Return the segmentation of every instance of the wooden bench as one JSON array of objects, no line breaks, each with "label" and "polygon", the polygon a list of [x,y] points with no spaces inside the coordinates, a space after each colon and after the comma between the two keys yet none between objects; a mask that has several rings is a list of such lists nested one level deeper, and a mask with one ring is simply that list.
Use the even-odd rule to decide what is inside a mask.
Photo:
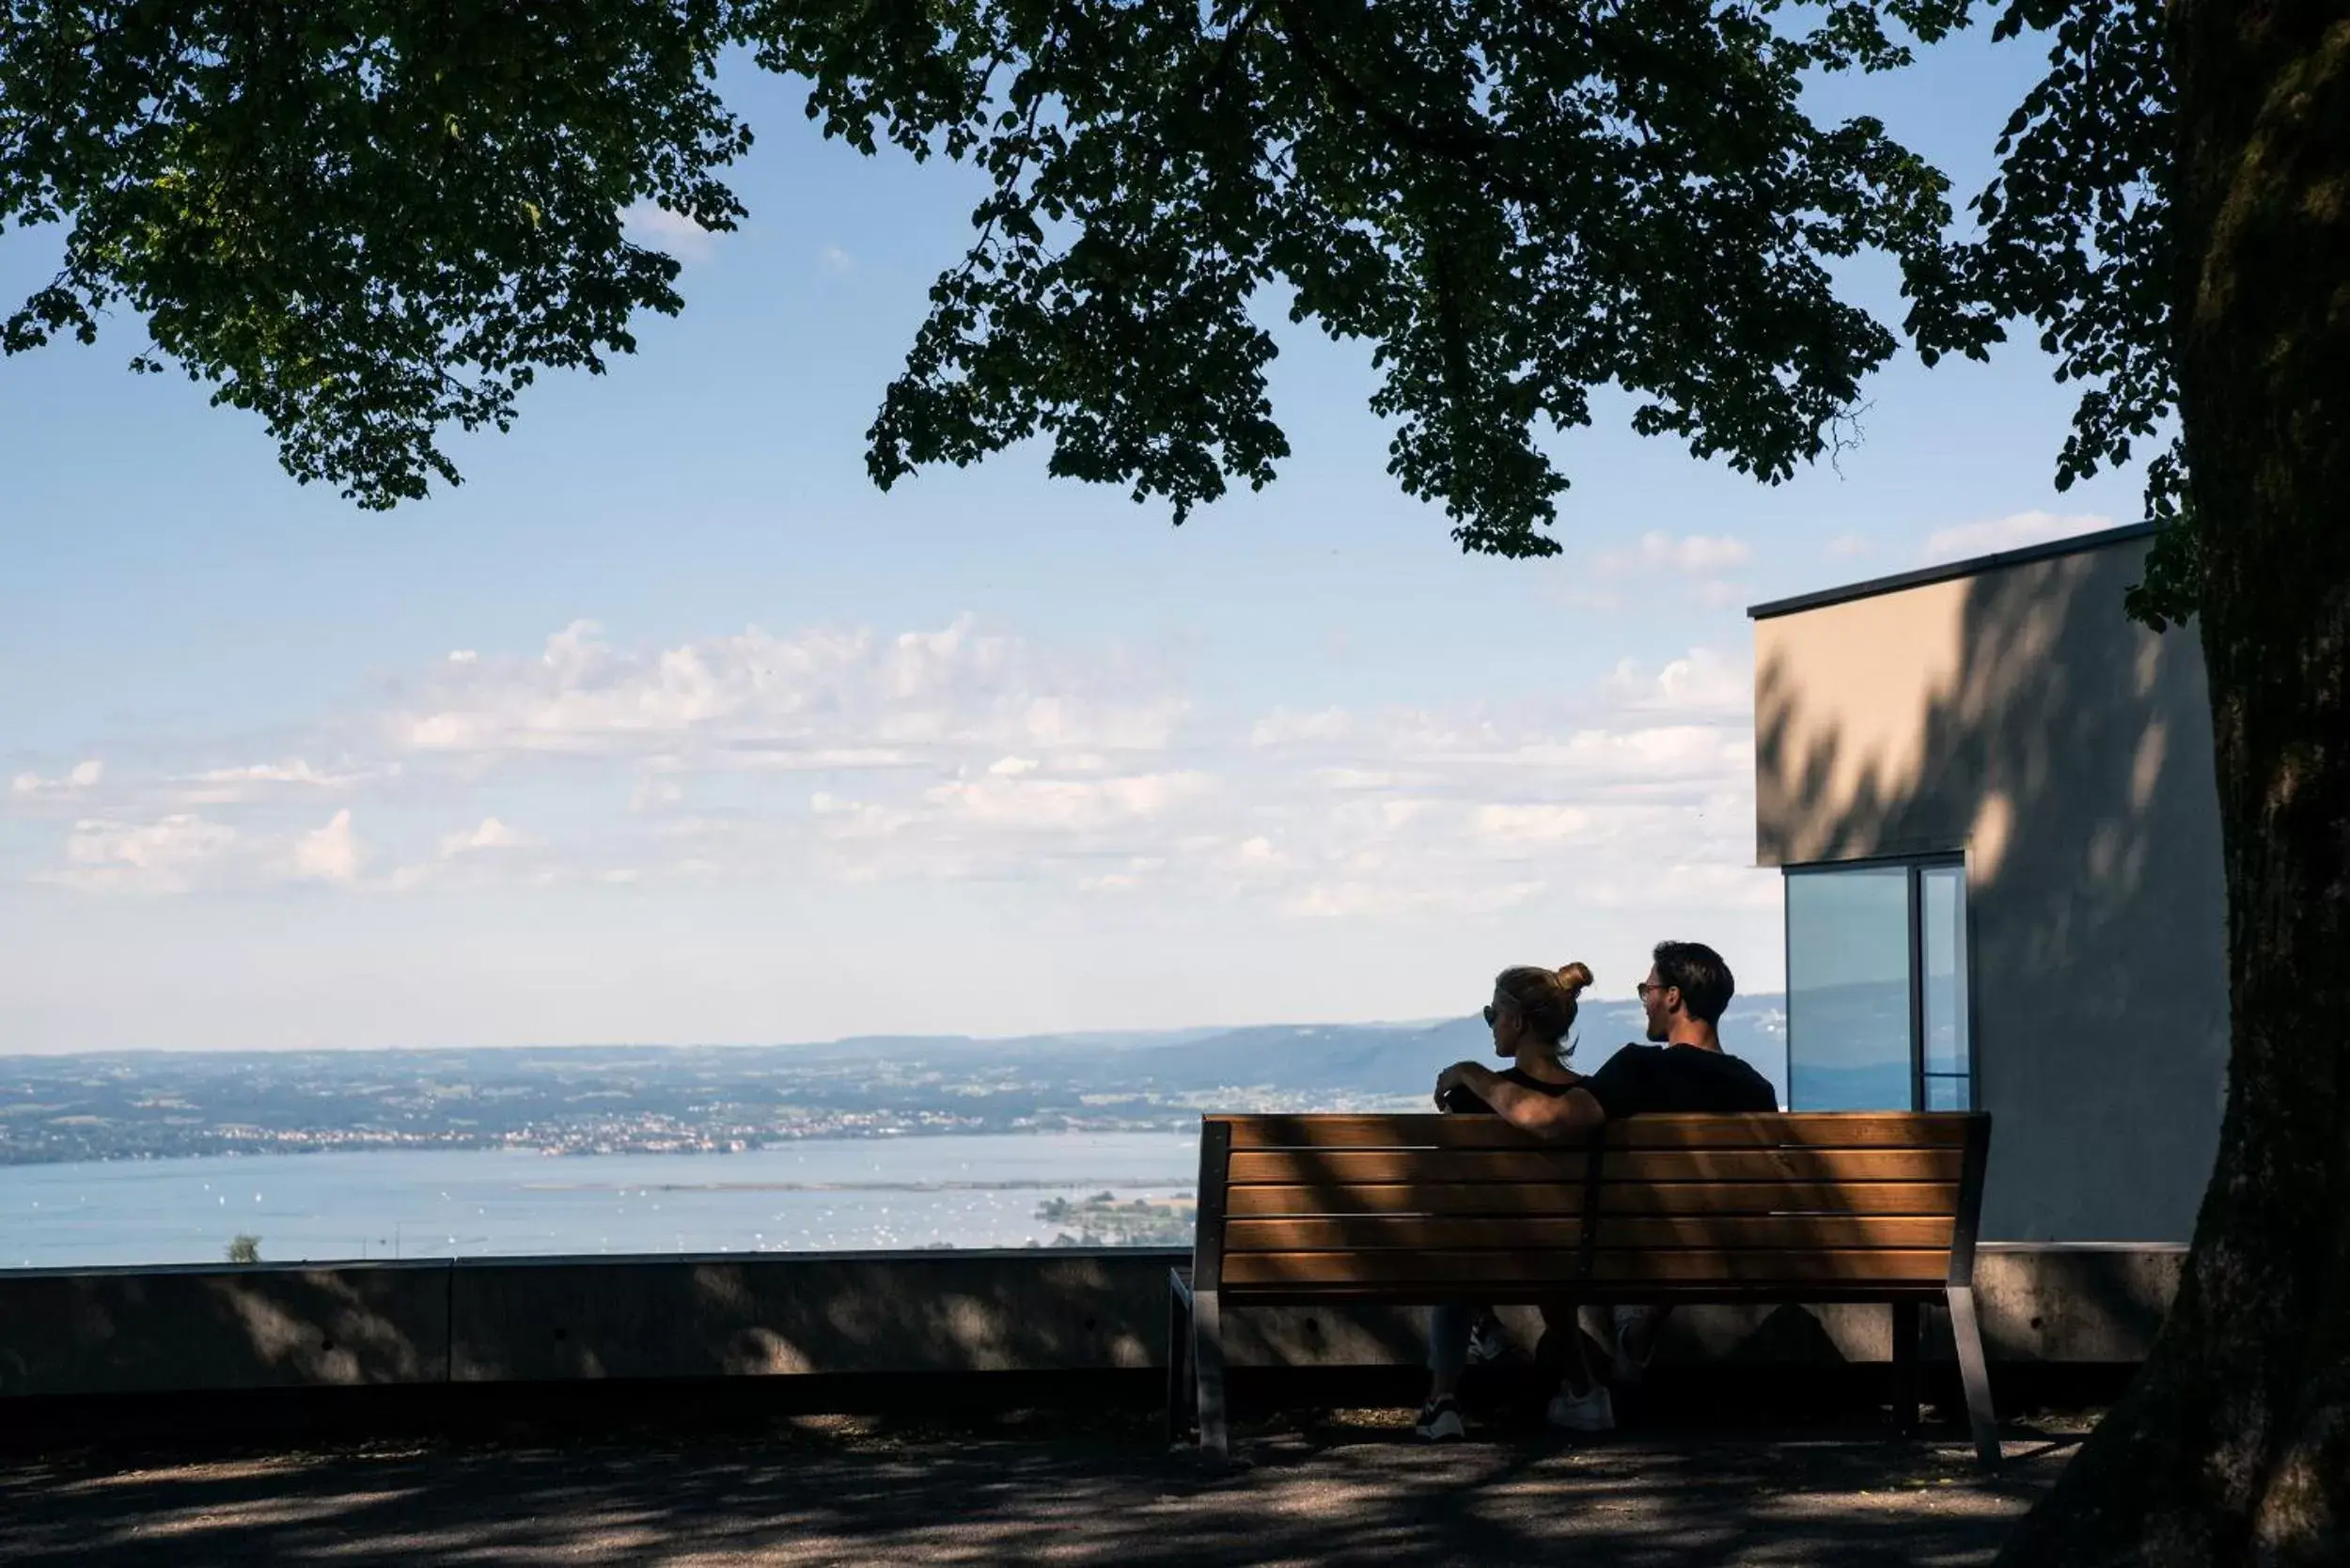
[{"label": "wooden bench", "polygon": [[1975,1448],[1985,1465],[1997,1464],[1998,1449],[1973,1292],[1975,1239],[1991,1121],[1985,1113],[1779,1113],[1640,1116],[1606,1123],[1587,1140],[1543,1140],[1492,1116],[1389,1115],[1210,1116],[1203,1118],[1194,1262],[1172,1278],[1167,1353],[1169,1435],[1178,1441],[1195,1416],[1203,1449],[1229,1457],[1223,1316],[1236,1308],[1299,1303],[1886,1303],[1891,1307],[1896,1417],[1915,1423],[1922,1305],[1948,1304]]}]

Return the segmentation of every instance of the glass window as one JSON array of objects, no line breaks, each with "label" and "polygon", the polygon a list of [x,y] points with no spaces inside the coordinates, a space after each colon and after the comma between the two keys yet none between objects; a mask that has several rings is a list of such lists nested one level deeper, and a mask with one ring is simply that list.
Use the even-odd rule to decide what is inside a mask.
[{"label": "glass window", "polygon": [[1966,1109],[1973,1100],[1964,866],[1953,858],[1793,870],[1785,877],[1788,980],[1788,1093],[1792,1107],[1802,1110]]},{"label": "glass window", "polygon": [[1790,1104],[1799,1109],[1832,1110],[1906,1106],[1911,1099],[1909,944],[1907,939],[1908,875],[1904,868],[1792,874],[1786,879]]},{"label": "glass window", "polygon": [[1918,868],[1919,918],[1921,1065],[1927,1109],[1966,1109],[1971,1087],[1970,1038],[1967,1003],[1964,869],[1954,865],[1930,865]]}]

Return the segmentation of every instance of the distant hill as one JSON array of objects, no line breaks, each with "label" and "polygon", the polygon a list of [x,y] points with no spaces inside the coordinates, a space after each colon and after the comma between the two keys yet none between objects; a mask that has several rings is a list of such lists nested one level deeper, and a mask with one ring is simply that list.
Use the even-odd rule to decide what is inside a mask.
[{"label": "distant hill", "polygon": [[[1387,1025],[1260,1026],[1237,1028],[1178,1043],[1135,1045],[1096,1060],[1088,1071],[1167,1090],[1195,1091],[1224,1087],[1259,1087],[1298,1094],[1322,1090],[1351,1094],[1412,1096],[1425,1093],[1443,1066],[1463,1059],[1492,1060],[1490,1030],[1480,1017],[1429,1024]],[[1725,1048],[1747,1060],[1785,1096],[1784,999],[1775,994],[1739,1000],[1722,1023]],[[1589,1009],[1582,1021],[1572,1063],[1584,1072],[1595,1071],[1617,1047],[1642,1039],[1642,1013],[1635,1004],[1607,1004]]]},{"label": "distant hill", "polygon": [[[1002,1039],[876,1036],[791,1046],[631,1045],[273,1052],[132,1052],[83,1056],[0,1057],[0,1164],[366,1148],[510,1148],[550,1152],[722,1152],[806,1137],[1045,1131],[1186,1129],[1204,1109],[1291,1110],[1419,1106],[1443,1066],[1460,1059],[1492,1060],[1489,1029],[1474,1017],[1439,1021],[1073,1033]],[[1778,996],[1741,997],[1724,1021],[1724,1043],[1784,1090],[1784,1012]],[[1574,1062],[1589,1072],[1641,1031],[1637,1008],[1616,1002],[1587,1011]]]}]

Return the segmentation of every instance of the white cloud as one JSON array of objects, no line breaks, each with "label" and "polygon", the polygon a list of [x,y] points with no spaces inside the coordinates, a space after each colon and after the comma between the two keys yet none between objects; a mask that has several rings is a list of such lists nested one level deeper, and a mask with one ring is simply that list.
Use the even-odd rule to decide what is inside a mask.
[{"label": "white cloud", "polygon": [[838,275],[845,275],[854,270],[854,261],[850,253],[837,243],[827,243],[822,249],[820,257],[826,269]]},{"label": "white cloud", "polygon": [[1753,697],[1751,658],[1728,654],[1713,649],[1698,648],[1653,671],[1630,658],[1620,662],[1606,682],[1605,693],[1611,704],[1637,713],[1671,712],[1731,717],[1751,715]]},{"label": "white cloud", "polygon": [[942,784],[926,792],[924,799],[961,819],[1001,827],[1062,831],[1096,828],[1117,822],[1159,819],[1200,795],[1209,781],[1199,774],[1174,774],[1084,780],[988,778]]},{"label": "white cloud", "polygon": [[314,770],[306,760],[296,759],[290,762],[274,764],[254,764],[243,767],[212,770],[193,776],[199,782],[231,783],[239,782],[290,783],[316,785],[331,785],[350,782],[350,776],[328,776]]},{"label": "white cloud", "polygon": [[1372,791],[1388,790],[1426,781],[1426,775],[1416,780],[1414,776],[1391,770],[1337,766],[1314,770],[1309,776],[1315,783],[1332,791]]},{"label": "white cloud", "polygon": [[1348,731],[1353,718],[1343,709],[1328,708],[1309,713],[1295,713],[1286,709],[1280,709],[1258,721],[1252,729],[1251,744],[1260,747],[1279,746],[1302,742],[1327,741],[1342,738]]},{"label": "white cloud", "polygon": [[70,794],[93,789],[103,780],[105,770],[102,760],[89,759],[77,763],[63,775],[54,778],[45,778],[35,772],[19,773],[11,781],[11,792],[21,796]]},{"label": "white cloud", "polygon": [[1541,896],[1545,885],[1538,881],[1488,882],[1472,888],[1447,888],[1423,884],[1415,886],[1389,880],[1337,880],[1313,883],[1297,888],[1281,901],[1282,913],[1300,919],[1391,919],[1438,917],[1496,913],[1520,907]]},{"label": "white cloud", "polygon": [[[1623,608],[1628,595],[1638,597],[1642,581],[1654,581],[1672,595],[1691,597],[1704,609],[1739,605],[1747,596],[1746,588],[1728,576],[1752,560],[1752,550],[1742,541],[1729,535],[1673,535],[1651,530],[1631,548],[1603,551],[1591,557],[1589,572],[1552,580],[1547,595],[1566,607],[1604,614]],[[1610,581],[1623,586],[1618,589],[1606,586]]]},{"label": "white cloud", "polygon": [[[166,778],[183,804],[189,786],[218,791],[238,808],[228,822],[176,815],[144,826],[89,821],[68,850],[65,882],[167,888],[303,879],[354,890],[572,884],[736,883],[755,886],[1020,881],[1075,896],[1141,889],[1191,908],[1235,902],[1308,919],[1467,917],[1553,896],[1590,908],[1653,905],[1659,887],[1694,886],[1705,866],[1747,867],[1752,859],[1751,665],[1746,653],[1701,648],[1502,707],[1479,703],[1196,711],[1171,667],[1118,649],[1047,650],[963,619],[932,629],[807,628],[632,648],[581,620],[525,654],[482,648],[471,661],[431,657],[368,707],[333,719],[282,760]],[[535,796],[565,813],[560,844],[534,840],[509,824]],[[350,804],[321,827],[316,800],[329,786],[349,792]],[[362,845],[352,808],[370,823]]]},{"label": "white cloud", "polygon": [[76,822],[66,846],[67,869],[48,879],[86,890],[173,894],[186,892],[239,841],[235,828],[191,814],[177,813],[149,823],[125,823],[99,819]]},{"label": "white cloud", "polygon": [[1185,705],[1163,682],[1115,658],[1063,663],[1012,637],[983,634],[966,618],[943,629],[883,638],[867,630],[809,629],[780,637],[757,629],[647,653],[613,648],[594,622],[580,620],[551,636],[536,660],[493,660],[442,669],[391,721],[393,744],[415,753],[489,760],[534,755],[640,755],[701,769],[851,768],[918,764],[982,746],[1002,753],[1155,750],[1166,746]]},{"label": "white cloud", "polygon": [[[1224,820],[1213,778],[1202,773],[1184,772],[1070,777],[987,773],[884,798],[853,798],[819,791],[808,799],[813,855],[828,873],[849,882],[993,879],[1059,881],[1082,889],[1103,890],[1121,884],[1102,881],[1104,863],[1121,864],[1119,877],[1167,865],[1185,842]],[[759,850],[790,852],[792,844],[770,831]]]},{"label": "white cloud", "polygon": [[648,777],[640,780],[631,793],[630,810],[640,813],[655,811],[682,803],[686,795],[683,787],[672,778]]},{"label": "white cloud", "polygon": [[293,854],[294,874],[300,878],[344,884],[355,882],[365,853],[352,833],[351,809],[339,809],[325,825],[303,835],[295,844]]},{"label": "white cloud", "polygon": [[622,212],[624,230],[633,243],[664,251],[681,261],[697,262],[708,260],[714,251],[717,235],[688,217],[648,201],[638,201]]},{"label": "white cloud", "polygon": [[1635,550],[1604,552],[1595,558],[1594,565],[1602,573],[1620,575],[1639,570],[1661,570],[1700,576],[1716,575],[1749,564],[1753,552],[1745,542],[1731,536],[1689,535],[1677,538],[1653,530],[1642,537]]},{"label": "white cloud", "polygon": [[1478,808],[1473,821],[1477,831],[1484,837],[1512,843],[1555,841],[1577,838],[1590,828],[1590,812],[1578,807],[1558,805],[1488,805]]},{"label": "white cloud", "polygon": [[2056,515],[2041,510],[2033,510],[1944,528],[1930,534],[1921,554],[1928,562],[1941,562],[1999,552],[2113,527],[2110,517],[2092,514]]},{"label": "white cloud", "polygon": [[477,826],[440,837],[432,858],[396,868],[383,883],[395,891],[405,892],[428,886],[483,886],[499,880],[503,872],[518,873],[523,881],[542,884],[562,879],[555,870],[541,863],[525,863],[516,853],[536,847],[536,840],[516,831],[494,816],[484,818]]},{"label": "white cloud", "polygon": [[287,761],[208,770],[176,778],[170,795],[179,804],[215,806],[262,799],[288,790],[348,791],[368,777],[365,771],[325,772],[315,768],[306,760],[296,758]]},{"label": "white cloud", "polygon": [[124,891],[151,894],[184,894],[199,888],[254,886],[290,881],[317,881],[356,886],[368,853],[353,833],[352,810],[342,808],[321,826],[286,831],[244,828],[194,812],[174,811],[148,823],[89,817],[75,823],[64,845],[64,867],[33,879],[88,892]]},{"label": "white cloud", "polygon": [[524,846],[529,840],[494,817],[487,817],[475,829],[444,837],[441,845],[442,858],[452,858],[470,854],[506,850]]},{"label": "white cloud", "polygon": [[1752,767],[1751,732],[1729,726],[1690,724],[1622,729],[1588,729],[1575,732],[1562,742],[1528,745],[1521,758],[1530,763],[1574,768],[1595,781],[1627,785],[1676,783],[1692,778],[1722,776]]},{"label": "white cloud", "polygon": [[1874,545],[1867,536],[1854,532],[1844,532],[1827,541],[1823,552],[1825,557],[1832,560],[1840,560],[1855,558],[1872,553]]}]

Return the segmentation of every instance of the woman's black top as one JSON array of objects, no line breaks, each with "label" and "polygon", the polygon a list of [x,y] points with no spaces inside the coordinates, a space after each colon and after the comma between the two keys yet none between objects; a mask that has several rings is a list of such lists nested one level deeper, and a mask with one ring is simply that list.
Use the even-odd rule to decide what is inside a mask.
[{"label": "woman's black top", "polygon": [[[1499,1078],[1554,1098],[1588,1081],[1579,1077],[1573,1083],[1559,1083],[1539,1078],[1514,1066],[1495,1074]],[[1492,1113],[1492,1108],[1484,1100],[1463,1086],[1455,1085],[1448,1093],[1441,1107],[1448,1114],[1468,1114]]]}]

